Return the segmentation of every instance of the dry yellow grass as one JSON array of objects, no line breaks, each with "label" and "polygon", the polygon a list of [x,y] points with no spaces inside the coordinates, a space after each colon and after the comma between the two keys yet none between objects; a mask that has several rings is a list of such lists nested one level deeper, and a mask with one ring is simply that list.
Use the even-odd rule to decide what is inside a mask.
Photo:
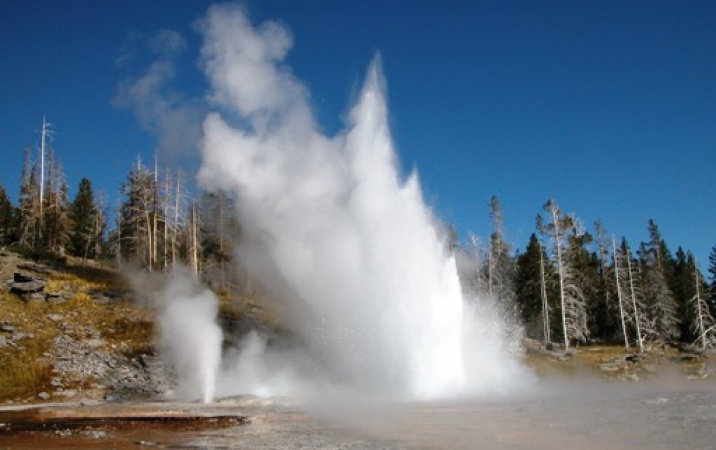
[{"label": "dry yellow grass", "polygon": [[0,308],[4,322],[12,324],[18,332],[27,333],[29,337],[19,341],[14,345],[9,345],[0,351],[0,399],[15,399],[37,393],[37,388],[43,386],[49,381],[51,373],[51,367],[42,355],[51,343],[53,333],[45,325],[44,321],[35,319],[36,314],[42,309],[34,303],[26,304],[14,295],[4,292],[0,298]]},{"label": "dry yellow grass", "polygon": [[26,301],[5,291],[0,294],[0,321],[11,325],[17,333],[23,333],[26,337],[10,344],[0,350],[0,400],[27,400],[41,391],[49,388],[48,384],[52,377],[52,364],[46,354],[52,351],[54,338],[66,332],[67,324],[71,327],[74,338],[81,340],[90,337],[85,330],[92,329],[100,330],[107,346],[120,348],[129,353],[153,353],[153,339],[154,327],[151,313],[146,309],[132,304],[126,299],[117,299],[107,303],[99,302],[91,298],[92,292],[122,291],[124,287],[118,274],[108,269],[70,264],[66,269],[53,271],[47,275],[42,275],[49,281],[45,292],[72,292],[72,299],[60,302]]},{"label": "dry yellow grass", "polygon": [[0,399],[6,400],[9,399],[18,400],[34,396],[38,392],[38,388],[46,386],[50,379],[52,374],[52,369],[49,363],[43,360],[38,360],[28,356],[27,352],[22,352],[15,354],[10,353],[0,356],[0,363],[3,367],[0,370]]},{"label": "dry yellow grass", "polygon": [[630,352],[626,352],[623,346],[613,345],[593,345],[574,348],[568,355],[558,352],[544,352],[528,346],[523,362],[541,377],[561,377],[570,378],[597,377],[606,379],[637,380],[660,378],[664,373],[695,379],[705,378],[715,363],[714,358],[708,355],[698,355],[685,353],[676,348],[657,345],[645,347],[644,353],[638,354],[636,348],[632,348]]}]

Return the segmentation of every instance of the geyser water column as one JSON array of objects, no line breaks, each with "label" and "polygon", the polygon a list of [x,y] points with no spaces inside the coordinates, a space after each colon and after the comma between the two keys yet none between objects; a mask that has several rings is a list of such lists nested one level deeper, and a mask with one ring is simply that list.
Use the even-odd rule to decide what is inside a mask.
[{"label": "geyser water column", "polygon": [[281,62],[292,44],[288,30],[275,22],[266,22],[254,28],[241,8],[234,5],[212,5],[199,27],[203,34],[202,62],[211,86],[210,98],[218,111],[209,115],[203,124],[202,165],[197,178],[205,188],[229,190],[235,201],[244,236],[237,253],[244,266],[273,296],[284,300],[297,315],[286,322],[306,346],[305,352],[331,380],[362,390],[384,392],[415,398],[441,397],[463,390],[466,380],[463,358],[463,300],[455,264],[439,236],[431,213],[424,203],[416,173],[403,182],[396,168],[395,154],[388,125],[384,83],[378,57],[371,64],[359,100],[350,113],[350,122],[345,131],[331,138],[320,133],[310,110],[307,90]]},{"label": "geyser water column", "polygon": [[192,273],[186,268],[177,267],[172,272],[160,293],[153,299],[158,310],[159,333],[161,353],[177,374],[177,397],[186,400],[200,400],[206,403],[213,401],[215,392],[216,378],[221,361],[222,331],[216,321],[218,309],[218,300],[211,291],[194,283]]}]

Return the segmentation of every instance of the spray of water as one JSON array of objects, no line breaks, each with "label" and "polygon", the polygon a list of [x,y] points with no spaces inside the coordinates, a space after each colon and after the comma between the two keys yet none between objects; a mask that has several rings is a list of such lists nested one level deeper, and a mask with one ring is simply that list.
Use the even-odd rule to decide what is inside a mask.
[{"label": "spray of water", "polygon": [[[227,361],[222,390],[266,394],[289,393],[310,378],[357,389],[412,398],[435,398],[462,393],[474,385],[489,389],[506,382],[505,356],[504,327],[497,318],[483,310],[486,322],[467,312],[454,260],[443,243],[434,218],[424,202],[416,173],[403,180],[396,169],[396,157],[388,125],[385,86],[379,56],[371,63],[359,99],[351,111],[346,130],[332,137],[321,133],[311,112],[308,91],[282,62],[293,41],[285,27],[270,21],[254,27],[243,10],[234,5],[212,6],[198,27],[205,37],[201,60],[211,86],[210,96],[216,111],[203,121],[202,165],[197,178],[207,189],[224,189],[234,197],[244,237],[237,252],[247,270],[275,297],[286,302],[287,322],[302,348],[272,353],[258,335],[251,336],[233,361]],[[481,363],[469,362],[475,353]]]},{"label": "spray of water", "polygon": [[154,297],[158,311],[159,333],[161,353],[170,367],[177,373],[177,396],[182,399],[189,400],[199,399],[206,403],[211,402],[214,398],[217,374],[221,360],[222,331],[216,322],[218,303],[216,298],[210,290],[201,287],[196,284],[188,270],[177,268],[159,294]]}]

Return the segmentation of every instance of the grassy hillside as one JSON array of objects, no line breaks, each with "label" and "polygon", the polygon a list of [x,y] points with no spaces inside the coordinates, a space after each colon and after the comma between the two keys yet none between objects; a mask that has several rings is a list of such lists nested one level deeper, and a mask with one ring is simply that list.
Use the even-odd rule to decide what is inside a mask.
[{"label": "grassy hillside", "polygon": [[[0,255],[0,402],[29,402],[48,399],[47,395],[37,396],[46,392],[53,401],[65,399],[71,392],[72,398],[83,397],[95,398],[103,396],[114,398],[113,390],[133,390],[142,395],[151,395],[169,387],[165,380],[170,374],[160,373],[159,386],[152,382],[157,372],[151,363],[161,366],[154,343],[156,328],[152,308],[137,304],[126,280],[119,271],[106,265],[69,258],[60,262],[36,263],[4,250]],[[260,329],[267,332],[275,328],[276,315],[260,305],[255,296],[236,298],[223,293],[218,296],[220,304],[218,321],[224,329],[227,342],[234,342],[249,329]],[[32,297],[10,293],[10,286],[15,272],[48,282],[44,291]]]},{"label": "grassy hillside", "polygon": [[[53,377],[63,375],[53,373],[55,359],[64,357],[53,353],[54,340],[62,335],[70,335],[81,343],[102,336],[98,346],[104,349],[132,354],[153,353],[152,340],[154,327],[150,311],[131,303],[129,295],[119,274],[110,268],[85,264],[78,261],[69,261],[61,265],[48,265],[29,262],[12,253],[2,254],[0,269],[0,336],[3,344],[0,349],[0,401],[26,401],[36,398],[37,392],[53,390],[50,384]],[[30,300],[9,292],[8,283],[15,271],[46,280],[45,300],[34,299]],[[64,389],[90,389],[97,380],[76,377],[64,384]]]},{"label": "grassy hillside", "polygon": [[644,353],[640,354],[633,347],[630,352],[626,352],[623,346],[613,345],[593,345],[574,348],[567,352],[544,350],[538,341],[524,340],[525,351],[524,363],[540,377],[587,378],[598,378],[610,380],[632,381],[672,379],[713,381],[716,377],[716,360],[713,355],[686,352],[674,347],[662,346],[647,346]]}]

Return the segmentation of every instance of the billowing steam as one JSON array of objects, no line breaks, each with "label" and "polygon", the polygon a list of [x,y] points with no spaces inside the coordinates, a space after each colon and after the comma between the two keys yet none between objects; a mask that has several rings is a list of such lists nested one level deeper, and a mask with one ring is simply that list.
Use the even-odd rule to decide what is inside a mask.
[{"label": "billowing steam", "polygon": [[251,335],[235,362],[227,361],[221,386],[229,392],[288,393],[300,386],[324,382],[364,391],[413,398],[432,398],[461,393],[474,386],[487,391],[504,385],[517,368],[507,354],[504,325],[482,305],[482,319],[467,312],[454,261],[438,233],[434,219],[423,201],[416,173],[403,182],[396,168],[395,153],[388,126],[385,87],[378,56],[371,64],[357,104],[352,108],[346,130],[333,137],[322,135],[311,112],[307,90],[282,62],[293,42],[288,30],[274,21],[254,27],[242,9],[234,5],[212,6],[198,27],[203,34],[202,63],[210,83],[210,99],[217,111],[204,119],[201,149],[203,162],[197,178],[206,189],[225,189],[234,197],[244,236],[237,253],[245,267],[275,297],[285,301],[290,313],[287,322],[301,348],[272,352],[260,336]]}]

